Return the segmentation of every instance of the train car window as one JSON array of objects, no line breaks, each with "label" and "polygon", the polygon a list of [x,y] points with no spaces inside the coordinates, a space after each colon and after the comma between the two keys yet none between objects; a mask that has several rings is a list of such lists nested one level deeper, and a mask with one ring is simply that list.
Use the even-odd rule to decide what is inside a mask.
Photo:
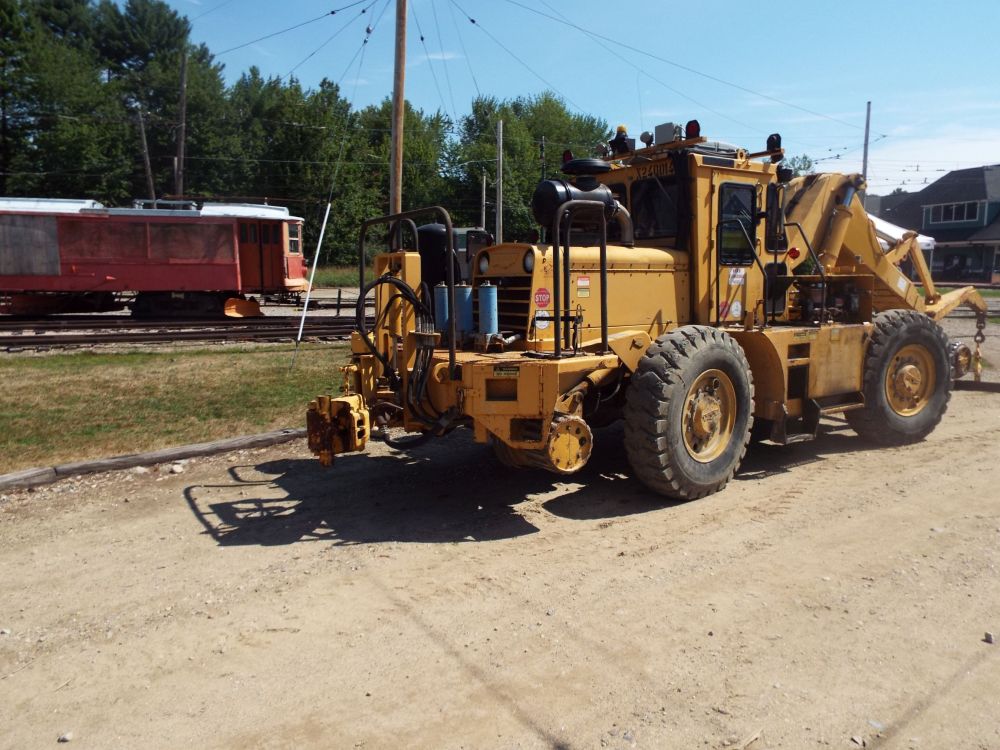
[{"label": "train car window", "polygon": [[258,239],[257,234],[257,225],[252,223],[249,227],[249,243],[257,243]]},{"label": "train car window", "polygon": [[149,258],[163,261],[180,260],[193,260],[216,263],[229,262],[234,256],[230,226],[218,224],[157,223],[148,224],[149,238]]},{"label": "train car window", "polygon": [[245,243],[248,241],[247,236],[247,224],[239,224],[239,239],[240,243]]},{"label": "train car window", "polygon": [[296,223],[288,223],[289,239],[289,252],[297,255],[300,251],[300,232],[301,226]]},{"label": "train car window", "polygon": [[629,206],[633,220],[635,240],[676,236],[678,221],[678,187],[673,177],[654,178],[634,181],[631,186],[631,198]]},{"label": "train car window", "polygon": [[756,225],[754,218],[756,211],[756,189],[753,185],[729,183],[722,185],[719,195],[719,221],[718,230],[719,264],[729,266],[745,266],[753,263],[755,255],[755,237]]}]

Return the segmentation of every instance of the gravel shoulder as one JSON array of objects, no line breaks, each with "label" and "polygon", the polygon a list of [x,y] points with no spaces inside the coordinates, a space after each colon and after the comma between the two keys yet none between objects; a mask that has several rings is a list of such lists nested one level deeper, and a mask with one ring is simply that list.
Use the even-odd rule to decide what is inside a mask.
[{"label": "gravel shoulder", "polygon": [[0,748],[43,747],[71,731],[73,748],[500,747],[806,748],[814,746],[888,748],[1000,748],[999,646],[983,642],[986,630],[1000,636],[1000,494],[1000,397],[984,392],[955,392],[943,423],[925,442],[904,449],[873,449],[839,421],[825,421],[820,439],[791,447],[759,446],[724,492],[695,502],[663,505],[629,475],[618,427],[599,431],[592,464],[568,482],[546,474],[506,471],[462,431],[405,455],[377,446],[369,455],[342,457],[327,471],[310,458],[302,442],[187,461],[183,471],[113,472],[5,494],[0,513]]}]

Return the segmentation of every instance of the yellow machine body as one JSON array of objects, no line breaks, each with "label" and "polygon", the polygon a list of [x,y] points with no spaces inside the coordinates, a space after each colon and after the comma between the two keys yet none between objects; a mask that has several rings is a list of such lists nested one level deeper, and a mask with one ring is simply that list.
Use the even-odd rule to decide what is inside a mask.
[{"label": "yellow machine body", "polygon": [[[616,198],[627,220],[612,226],[603,250],[593,212],[585,221],[581,244],[508,242],[487,247],[471,260],[473,309],[483,304],[483,284],[496,288],[498,335],[476,337],[474,331],[449,347],[447,330],[428,330],[417,309],[431,297],[422,277],[421,254],[404,248],[374,257],[376,277],[395,281],[375,288],[376,325],[353,335],[343,396],[321,396],[309,405],[309,447],[327,464],[339,453],[364,449],[370,431],[396,428],[437,435],[461,425],[470,427],[477,442],[492,442],[502,462],[569,473],[582,467],[591,454],[592,427],[621,416],[628,389],[653,352],[674,366],[667,343],[684,351],[684,340],[670,334],[701,336],[683,356],[725,346],[744,360],[749,391],[729,368],[709,369],[692,385],[669,374],[659,390],[682,386],[681,434],[696,474],[699,462],[710,465],[730,431],[749,434],[752,419],[771,427],[765,436],[781,443],[812,436],[822,415],[865,409],[874,387],[866,384],[866,365],[876,315],[892,309],[937,318],[963,303],[984,314],[986,305],[971,287],[939,296],[912,235],[884,252],[856,193],[863,184],[858,176],[814,175],[779,184],[777,152],[715,154],[698,149],[705,139],[696,137],[620,155],[593,178]],[[889,398],[913,408],[941,376],[920,371],[922,353],[908,354],[884,377]],[[677,204],[676,222],[642,207],[658,189]],[[897,267],[908,256],[925,284],[925,297]],[[737,421],[725,412],[741,399],[751,399],[752,418]],[[556,286],[559,290],[561,345],[556,351]],[[418,301],[401,302],[398,288],[412,289]],[[680,496],[698,496],[698,491],[681,488]]]}]

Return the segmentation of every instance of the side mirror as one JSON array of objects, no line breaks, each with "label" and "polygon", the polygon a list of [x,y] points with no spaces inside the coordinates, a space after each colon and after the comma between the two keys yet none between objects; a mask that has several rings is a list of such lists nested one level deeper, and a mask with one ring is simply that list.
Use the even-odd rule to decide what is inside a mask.
[{"label": "side mirror", "polygon": [[784,213],[782,203],[782,191],[776,183],[769,183],[767,187],[765,216],[766,220],[765,235],[765,250],[775,252],[780,250],[785,241],[784,220]]}]

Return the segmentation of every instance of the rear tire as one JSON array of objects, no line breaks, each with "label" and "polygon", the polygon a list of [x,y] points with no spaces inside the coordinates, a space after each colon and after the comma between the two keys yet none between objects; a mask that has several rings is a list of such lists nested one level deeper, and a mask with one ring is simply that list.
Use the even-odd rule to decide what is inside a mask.
[{"label": "rear tire", "polygon": [[863,438],[885,445],[904,445],[922,440],[938,425],[947,409],[951,386],[947,336],[938,325],[924,314],[908,310],[891,310],[877,314],[873,321],[873,331],[864,362],[863,390],[866,406],[862,409],[849,411],[845,415],[850,426]]},{"label": "rear tire", "polygon": [[653,491],[672,498],[688,500],[711,494],[723,488],[733,476],[745,454],[753,421],[753,384],[749,365],[740,345],[724,332],[712,327],[686,326],[659,337],[648,349],[631,380],[626,397],[625,416],[625,446],[629,462],[638,478]]}]

